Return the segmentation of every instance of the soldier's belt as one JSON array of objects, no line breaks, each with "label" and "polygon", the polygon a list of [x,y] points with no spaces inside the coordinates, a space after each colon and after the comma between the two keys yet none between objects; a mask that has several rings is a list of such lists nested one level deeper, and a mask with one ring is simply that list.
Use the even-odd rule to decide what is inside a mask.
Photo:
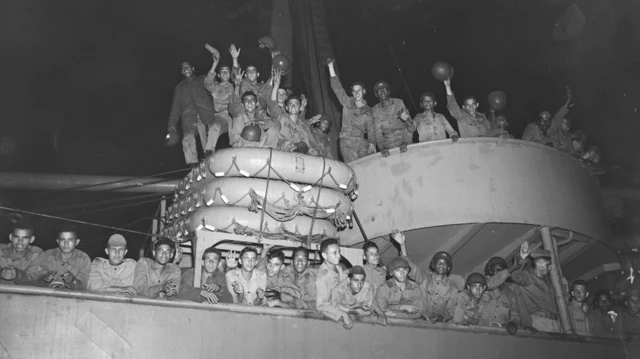
[{"label": "soldier's belt", "polygon": [[356,129],[350,128],[343,128],[339,134],[339,138],[348,137],[354,137],[364,139],[364,136],[365,132]]}]

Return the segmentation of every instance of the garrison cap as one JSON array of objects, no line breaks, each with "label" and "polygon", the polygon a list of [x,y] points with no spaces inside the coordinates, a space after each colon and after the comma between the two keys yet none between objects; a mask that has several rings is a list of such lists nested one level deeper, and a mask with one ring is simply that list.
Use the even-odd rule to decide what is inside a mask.
[{"label": "garrison cap", "polygon": [[108,241],[108,246],[115,247],[119,247],[126,246],[127,244],[126,239],[120,234],[115,234],[111,236],[110,237]]}]

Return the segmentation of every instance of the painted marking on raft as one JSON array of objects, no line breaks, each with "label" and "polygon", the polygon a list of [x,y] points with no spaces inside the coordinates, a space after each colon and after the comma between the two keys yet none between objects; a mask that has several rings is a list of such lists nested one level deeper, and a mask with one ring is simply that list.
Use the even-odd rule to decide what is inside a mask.
[{"label": "painted marking on raft", "polygon": [[112,358],[115,357],[121,357],[124,355],[125,351],[131,349],[131,344],[111,328],[103,321],[90,311],[87,311],[76,323],[75,328],[108,356]]},{"label": "painted marking on raft", "polygon": [[0,341],[0,359],[10,359],[12,358],[3,344]]}]

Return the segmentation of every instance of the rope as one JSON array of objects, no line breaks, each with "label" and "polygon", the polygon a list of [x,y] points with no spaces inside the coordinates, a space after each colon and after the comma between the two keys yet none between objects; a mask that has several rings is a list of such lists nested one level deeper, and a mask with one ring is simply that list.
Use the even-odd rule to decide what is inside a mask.
[{"label": "rope", "polygon": [[324,177],[325,177],[326,159],[325,157],[321,157],[323,158],[323,162],[322,175],[317,197],[316,200],[316,205],[314,208],[311,225],[309,231],[307,242],[311,242],[312,232],[315,222],[318,206],[319,199],[322,191],[322,185]]},{"label": "rope", "polygon": [[126,204],[123,205],[106,208],[98,209],[90,211],[77,212],[72,214],[67,214],[66,216],[70,217],[79,216],[87,214],[97,213],[102,212],[118,209],[136,206],[151,203],[157,202],[160,200],[164,199],[164,197],[160,197],[162,198],[157,198],[149,200]]},{"label": "rope", "polygon": [[[269,167],[267,175],[267,182],[266,186],[264,199],[263,204],[263,211],[261,212],[260,227],[260,231],[258,239],[260,242],[263,237],[263,233],[264,215],[265,213],[264,208],[266,207],[267,201],[268,191],[270,182],[271,172],[272,168],[271,163],[273,149],[271,147],[270,149],[269,158],[267,162],[268,167]],[[235,157],[234,159],[234,164],[235,162]]]},{"label": "rope", "polygon": [[[142,232],[119,227],[105,225],[94,223],[55,216],[46,214],[28,211],[10,207],[0,206],[0,209],[36,216],[46,218],[57,220],[61,220],[69,222],[98,227],[117,230],[123,232],[125,232],[142,235],[149,237],[153,237],[154,235],[147,233]],[[166,239],[172,239],[168,237],[156,236],[155,237]]]}]

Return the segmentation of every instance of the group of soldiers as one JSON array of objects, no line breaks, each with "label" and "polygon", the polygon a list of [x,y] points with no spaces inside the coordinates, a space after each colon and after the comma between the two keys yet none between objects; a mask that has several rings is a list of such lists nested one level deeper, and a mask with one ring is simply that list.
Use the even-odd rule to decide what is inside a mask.
[{"label": "group of soldiers", "polygon": [[[14,222],[8,243],[0,245],[0,282],[4,284],[27,285],[145,297],[157,299],[289,308],[318,312],[351,330],[356,318],[375,316],[378,324],[386,326],[389,318],[425,321],[435,323],[500,327],[514,335],[520,328],[531,331],[560,332],[559,311],[550,277],[551,252],[540,249],[530,249],[525,241],[520,251],[521,265],[508,266],[504,258],[496,257],[489,260],[483,273],[470,273],[461,289],[450,275],[453,265],[452,254],[445,252],[434,253],[428,271],[418,267],[409,257],[404,234],[396,230],[390,234],[400,247],[400,255],[385,266],[381,262],[379,249],[373,241],[366,242],[363,248],[364,266],[351,266],[343,260],[337,238],[325,239],[320,246],[321,265],[315,266],[309,248],[301,246],[292,250],[291,265],[285,265],[285,255],[282,249],[265,244],[260,254],[257,247],[247,245],[237,257],[231,254],[224,258],[220,250],[211,246],[203,252],[201,270],[178,267],[182,254],[171,239],[158,239],[152,246],[152,258],[127,259],[127,241],[121,234],[114,234],[107,241],[105,250],[106,258],[95,258],[92,262],[87,254],[76,248],[80,241],[77,229],[67,224],[58,231],[57,248],[44,251],[33,245],[35,238],[33,225],[26,219]],[[571,300],[568,304],[569,312],[576,334],[617,338],[640,335],[640,294],[637,288],[628,290],[624,297],[624,306],[615,310],[609,291],[598,291],[593,298],[593,305],[587,304],[587,283],[576,279],[567,290]],[[199,273],[202,287],[194,287],[194,277]]]},{"label": "group of soldiers", "polygon": [[[233,60],[233,66],[223,65],[219,67],[220,53],[212,47],[213,65],[206,76],[195,76],[193,66],[187,62],[183,63],[181,69],[185,79],[176,86],[170,117],[168,139],[178,139],[177,122],[182,121],[184,155],[188,164],[195,165],[199,159],[195,141],[198,135],[206,155],[214,151],[221,134],[228,132],[232,147],[260,147],[304,153],[332,158],[331,144],[328,134],[332,123],[329,117],[321,115],[306,119],[307,102],[304,95],[298,96],[280,86],[283,73],[282,68],[272,67],[271,76],[266,82],[259,82],[259,74],[256,66],[248,65],[242,71],[239,62],[240,50],[232,44],[229,51]],[[444,80],[448,111],[457,123],[457,132],[443,114],[435,112],[437,102],[435,93],[426,92],[421,95],[419,103],[422,111],[413,118],[401,99],[391,97],[391,86],[385,81],[377,81],[372,89],[379,102],[370,108],[365,98],[367,91],[363,82],[354,82],[346,92],[337,75],[333,58],[326,59],[331,87],[342,107],[341,127],[339,131],[339,151],[346,164],[379,151],[383,157],[389,156],[389,149],[398,148],[404,153],[413,141],[413,134],[417,131],[419,143],[450,138],[454,143],[461,137],[495,137],[505,139],[514,138],[508,131],[509,121],[492,107],[488,115],[478,111],[479,101],[476,96],[466,96],[461,107],[452,90],[450,78]],[[567,101],[553,116],[546,110],[540,113],[538,119],[526,127],[522,139],[550,146],[579,158],[592,167],[599,167],[601,152],[595,145],[586,149],[587,138],[583,131],[572,130],[571,121],[567,116],[571,105],[572,92],[567,88]]]}]

